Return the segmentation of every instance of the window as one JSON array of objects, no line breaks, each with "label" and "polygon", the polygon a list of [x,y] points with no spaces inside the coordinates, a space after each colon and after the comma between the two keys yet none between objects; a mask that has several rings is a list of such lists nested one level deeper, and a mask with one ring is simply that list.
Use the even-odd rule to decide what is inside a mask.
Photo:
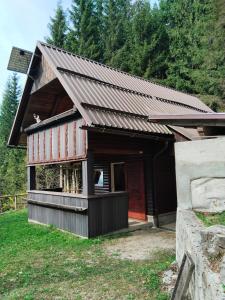
[{"label": "window", "polygon": [[95,169],[94,172],[94,180],[95,186],[103,187],[104,183],[103,178],[103,169]]},{"label": "window", "polygon": [[63,182],[61,182],[63,189],[64,192],[79,194],[82,192],[82,168],[81,163],[73,163],[69,164],[66,164],[62,166],[61,181]]},{"label": "window", "polygon": [[82,166],[80,162],[76,163],[72,163],[58,164],[39,166],[36,167],[36,182],[37,190],[53,191],[58,192],[62,192],[80,194],[82,191]]}]

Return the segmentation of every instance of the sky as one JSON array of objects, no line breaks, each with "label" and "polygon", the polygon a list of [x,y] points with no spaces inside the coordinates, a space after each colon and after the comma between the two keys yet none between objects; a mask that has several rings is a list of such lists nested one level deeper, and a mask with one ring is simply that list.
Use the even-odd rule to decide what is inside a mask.
[{"label": "sky", "polygon": [[[44,39],[48,34],[48,24],[50,20],[50,17],[55,15],[55,10],[57,6],[58,0],[0,0],[1,7],[0,14],[0,105],[8,77],[12,72],[7,70],[8,63],[12,47],[15,46],[33,52],[37,41],[44,41]],[[70,8],[72,0],[62,0],[60,1],[65,11]],[[24,86],[26,75],[19,75],[22,89]],[[152,4],[158,1],[156,0],[150,0]]]},{"label": "sky", "polygon": [[[47,25],[50,21],[50,17],[54,16],[58,1],[59,0],[0,0],[1,7],[0,14],[0,104],[8,77],[12,72],[7,70],[8,63],[12,47],[15,46],[27,50],[34,51],[37,40],[44,41],[44,37],[48,36],[48,29]],[[61,0],[61,3],[64,9],[70,8],[72,0]],[[24,86],[25,79],[26,75],[20,75],[20,85]]]}]

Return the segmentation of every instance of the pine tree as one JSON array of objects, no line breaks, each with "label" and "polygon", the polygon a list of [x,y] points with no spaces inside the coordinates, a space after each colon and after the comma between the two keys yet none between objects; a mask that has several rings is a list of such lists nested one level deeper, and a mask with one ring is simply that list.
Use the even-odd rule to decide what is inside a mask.
[{"label": "pine tree", "polygon": [[67,25],[66,14],[63,9],[60,3],[59,3],[57,7],[55,12],[55,16],[50,18],[50,22],[48,25],[49,30],[50,32],[50,36],[46,38],[46,42],[55,46],[62,48],[64,48],[66,44]]},{"label": "pine tree", "polygon": [[131,4],[129,0],[105,0],[105,8],[104,12],[105,16],[105,36],[104,41],[105,43],[104,62],[111,66],[119,68],[126,71],[129,71],[129,65],[130,43],[130,36],[129,32],[130,22]]},{"label": "pine tree", "polygon": [[210,94],[221,95],[220,88],[221,76],[224,77],[224,52],[221,48],[220,40],[221,34],[216,27],[216,8],[214,0],[192,0],[188,1],[182,0],[168,0],[166,1],[168,32],[170,43],[170,50],[168,62],[168,78],[167,83],[175,88],[192,93],[203,94]]},{"label": "pine tree", "polygon": [[96,29],[96,36],[98,47],[99,52],[99,56],[98,61],[103,63],[104,61],[104,53],[105,49],[104,38],[104,33],[106,28],[105,25],[104,6],[104,0],[96,0],[95,8],[96,14],[96,24],[97,22]]},{"label": "pine tree", "polygon": [[152,10],[152,34],[150,40],[149,59],[146,70],[144,76],[149,79],[155,79],[156,81],[160,81],[165,79],[167,75],[167,71],[168,67],[167,62],[169,50],[169,38],[166,27],[166,19],[165,15],[163,11],[160,7],[155,6]]},{"label": "pine tree", "polygon": [[25,190],[25,151],[17,149],[11,149],[7,148],[7,143],[8,139],[16,112],[20,95],[20,89],[17,75],[13,74],[9,79],[6,85],[6,89],[4,94],[2,103],[0,111],[0,172],[0,193],[5,194],[13,194]]},{"label": "pine tree", "polygon": [[8,80],[6,85],[6,89],[4,94],[0,112],[0,136],[3,140],[6,144],[7,143],[12,125],[14,117],[15,116],[18,104],[21,91],[18,82],[18,78],[15,72]]},{"label": "pine tree", "polygon": [[88,0],[73,0],[72,7],[70,11],[70,17],[73,27],[70,31],[68,38],[67,47],[72,51],[88,58],[96,60],[100,60],[102,51],[101,47],[99,30],[98,27],[100,26],[96,8],[97,8],[96,1]]},{"label": "pine tree", "polygon": [[166,32],[165,22],[163,22],[163,16],[161,12],[158,7],[154,7],[154,9],[151,9],[149,1],[145,0],[139,0],[134,3],[132,11],[132,19],[131,26],[132,30],[131,34],[132,36],[131,59],[130,64],[131,68],[131,72],[137,75],[146,77],[147,78],[157,78],[161,79],[165,78],[166,74],[167,67],[166,63],[168,51],[168,36]]},{"label": "pine tree", "polygon": [[210,29],[209,44],[210,45],[209,50],[209,54],[205,62],[207,68],[212,70],[213,74],[216,78],[216,90],[213,89],[213,94],[218,95],[224,99],[225,99],[225,50],[224,52],[225,46],[225,0],[212,0],[214,9],[215,7],[213,20],[211,23],[212,25]]}]

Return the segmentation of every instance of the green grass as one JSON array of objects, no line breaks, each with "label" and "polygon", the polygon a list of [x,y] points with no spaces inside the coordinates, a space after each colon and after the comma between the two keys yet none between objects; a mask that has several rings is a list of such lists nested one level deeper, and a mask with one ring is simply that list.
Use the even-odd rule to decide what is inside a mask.
[{"label": "green grass", "polygon": [[52,227],[48,227],[28,224],[27,219],[27,212],[25,211],[6,213],[0,216],[0,299],[24,299],[28,300],[37,299],[128,299],[157,299],[159,300],[168,299],[168,295],[161,291],[160,273],[168,267],[175,258],[171,253],[160,253],[154,261],[149,260],[139,261],[121,260],[117,258],[108,256],[104,251],[104,244],[109,242],[108,238],[86,240],[77,238],[68,233],[64,233]]},{"label": "green grass", "polygon": [[218,224],[223,225],[225,226],[225,212],[221,213],[214,214],[210,214],[204,213],[196,212],[197,217],[207,226],[218,225]]}]

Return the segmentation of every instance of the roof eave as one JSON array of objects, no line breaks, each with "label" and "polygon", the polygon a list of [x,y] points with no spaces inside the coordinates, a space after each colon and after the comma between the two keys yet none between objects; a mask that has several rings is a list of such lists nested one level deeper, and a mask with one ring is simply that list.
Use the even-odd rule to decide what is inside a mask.
[{"label": "roof eave", "polygon": [[198,113],[200,114],[178,115],[165,115],[167,114],[153,116],[149,116],[149,121],[162,124],[165,125],[169,125],[187,127],[225,127],[225,113]]}]

